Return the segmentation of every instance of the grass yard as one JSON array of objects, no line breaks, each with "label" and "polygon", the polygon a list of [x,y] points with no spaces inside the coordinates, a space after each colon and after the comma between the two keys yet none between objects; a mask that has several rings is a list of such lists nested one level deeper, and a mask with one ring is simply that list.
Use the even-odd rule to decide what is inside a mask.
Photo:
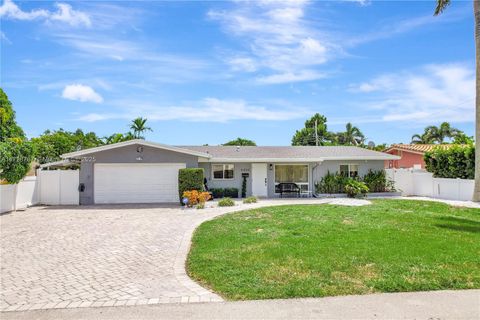
[{"label": "grass yard", "polygon": [[351,207],[327,205],[300,205],[269,207],[239,212],[223,216],[203,224],[196,230],[187,263],[188,272],[191,277],[229,300],[304,297],[314,297],[381,292],[389,292],[480,288],[480,209],[455,208],[441,203],[403,200],[374,200],[372,205],[361,207]]}]

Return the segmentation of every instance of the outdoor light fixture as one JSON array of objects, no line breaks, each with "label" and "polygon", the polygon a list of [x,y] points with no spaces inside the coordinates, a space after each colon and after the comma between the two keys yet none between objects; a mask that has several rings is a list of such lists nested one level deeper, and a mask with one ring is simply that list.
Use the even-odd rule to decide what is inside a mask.
[{"label": "outdoor light fixture", "polygon": [[137,152],[140,153],[144,152],[143,151],[143,146],[138,146],[137,148]]},{"label": "outdoor light fixture", "polygon": [[269,169],[272,170],[273,170],[273,164],[269,164]]}]

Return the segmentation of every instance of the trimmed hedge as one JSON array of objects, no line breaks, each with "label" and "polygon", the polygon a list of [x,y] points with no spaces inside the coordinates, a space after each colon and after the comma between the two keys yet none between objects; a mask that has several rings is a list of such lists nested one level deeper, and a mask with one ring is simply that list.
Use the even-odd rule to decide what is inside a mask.
[{"label": "trimmed hedge", "polygon": [[178,177],[179,197],[180,203],[182,203],[182,197],[184,192],[193,190],[202,191],[204,190],[204,170],[201,168],[187,168],[183,169],[180,169]]},{"label": "trimmed hedge", "polygon": [[237,188],[212,188],[211,187],[210,192],[212,192],[213,197],[216,198],[216,199],[225,197],[238,198],[239,189]]},{"label": "trimmed hedge", "polygon": [[451,178],[474,179],[475,169],[475,149],[474,145],[456,145],[446,149],[442,149],[438,148],[424,154],[424,159],[427,171],[433,173],[434,177],[441,178]]}]

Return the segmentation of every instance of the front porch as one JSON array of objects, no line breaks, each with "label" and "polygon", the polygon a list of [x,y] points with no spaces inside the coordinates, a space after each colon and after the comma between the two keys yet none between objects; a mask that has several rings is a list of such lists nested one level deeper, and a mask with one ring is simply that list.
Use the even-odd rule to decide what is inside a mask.
[{"label": "front porch", "polygon": [[[198,166],[204,169],[208,189],[215,189],[220,188],[229,189],[233,188],[238,190],[238,197],[241,198],[243,188],[246,196],[256,196],[260,198],[271,198],[290,197],[309,198],[315,196],[315,184],[320,181],[323,177],[329,173],[337,173],[346,175],[350,177],[359,177],[363,176],[370,170],[378,171],[383,169],[384,163],[380,160],[331,160],[319,162],[246,162],[214,163],[200,162]],[[299,192],[282,193],[282,184],[294,184],[299,187]]]}]

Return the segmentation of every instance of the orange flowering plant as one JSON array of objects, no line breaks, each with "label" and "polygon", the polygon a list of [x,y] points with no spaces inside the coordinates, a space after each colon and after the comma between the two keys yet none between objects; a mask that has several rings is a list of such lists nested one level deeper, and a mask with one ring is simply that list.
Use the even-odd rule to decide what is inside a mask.
[{"label": "orange flowering plant", "polygon": [[188,206],[193,206],[199,203],[204,203],[210,199],[210,194],[207,192],[200,192],[196,190],[191,190],[189,191],[185,191],[182,196],[188,199]]}]

